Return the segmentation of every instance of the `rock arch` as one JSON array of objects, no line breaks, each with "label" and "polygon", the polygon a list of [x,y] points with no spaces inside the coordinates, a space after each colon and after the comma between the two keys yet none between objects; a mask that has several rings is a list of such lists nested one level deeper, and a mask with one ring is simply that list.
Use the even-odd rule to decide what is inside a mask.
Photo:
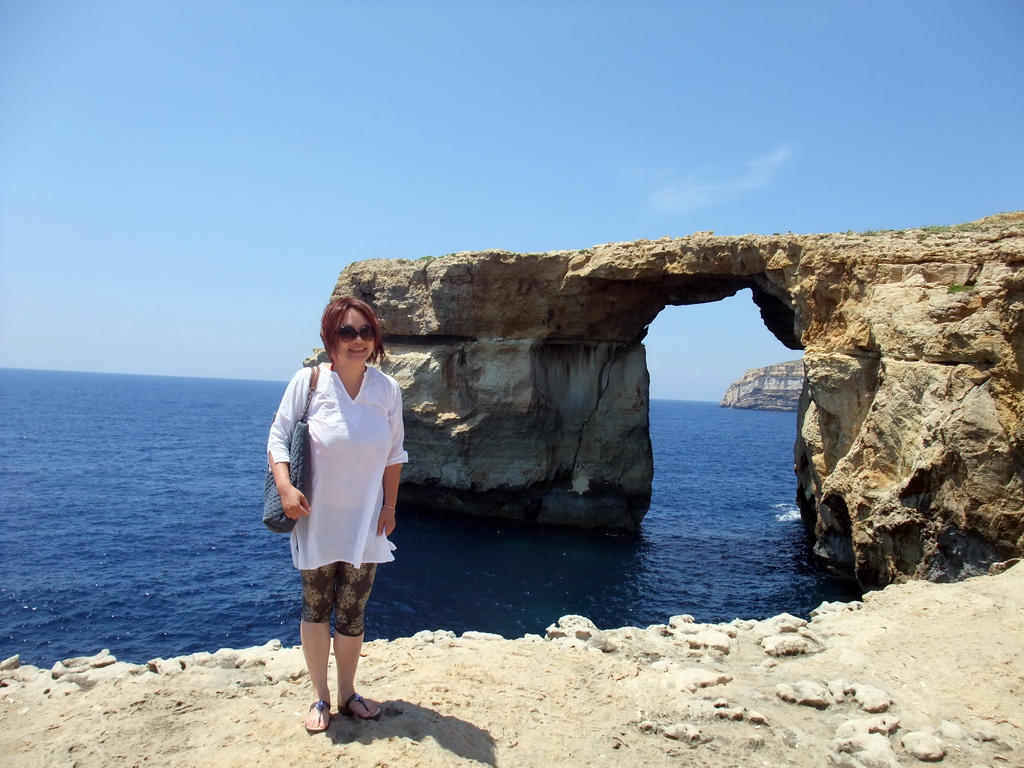
[{"label": "rock arch", "polygon": [[749,287],[767,328],[788,347],[805,350],[806,381],[795,448],[799,504],[821,557],[868,588],[908,577],[959,578],[1021,553],[1024,543],[1024,416],[1022,366],[1024,289],[1022,215],[1009,214],[941,232],[917,230],[873,234],[718,237],[702,232],[684,238],[607,244],[577,251],[525,254],[496,251],[452,254],[438,259],[363,261],[342,272],[334,295],[352,293],[375,305],[384,323],[390,355],[386,368],[405,389],[407,447],[414,458],[403,479],[402,500],[464,513],[588,527],[637,528],[649,504],[653,469],[648,428],[648,378],[642,337],[663,307],[716,301]]}]

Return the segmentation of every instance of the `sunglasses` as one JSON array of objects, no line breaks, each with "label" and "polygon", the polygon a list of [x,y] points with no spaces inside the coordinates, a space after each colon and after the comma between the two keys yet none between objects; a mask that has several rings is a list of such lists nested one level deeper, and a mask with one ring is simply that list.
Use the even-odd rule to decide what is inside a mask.
[{"label": "sunglasses", "polygon": [[340,328],[336,331],[337,335],[344,341],[354,341],[358,337],[365,341],[371,341],[374,337],[374,332],[371,326],[367,324],[357,330],[351,326],[345,325]]}]

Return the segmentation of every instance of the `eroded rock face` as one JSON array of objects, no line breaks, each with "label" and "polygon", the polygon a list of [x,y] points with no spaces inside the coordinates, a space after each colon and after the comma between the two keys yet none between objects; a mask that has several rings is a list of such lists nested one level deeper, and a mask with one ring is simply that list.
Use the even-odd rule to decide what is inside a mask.
[{"label": "eroded rock face", "polygon": [[353,293],[379,310],[391,354],[384,368],[399,380],[405,393],[407,446],[413,458],[403,478],[403,500],[456,511],[582,526],[636,528],[649,505],[652,464],[648,425],[648,380],[642,340],[649,324],[665,306],[718,301],[748,287],[767,327],[789,348],[805,350],[805,376],[795,453],[800,508],[822,558],[866,587],[910,577],[961,578],[1024,551],[1024,216],[1017,212],[946,230],[862,234],[715,237],[710,233],[541,254],[465,253],[414,262],[377,260],[353,263],[340,276],[334,295]]},{"label": "eroded rock face", "polygon": [[747,370],[743,375],[729,386],[720,403],[721,407],[744,409],[791,411],[798,411],[800,395],[803,389],[804,372],[802,360],[795,360]]}]

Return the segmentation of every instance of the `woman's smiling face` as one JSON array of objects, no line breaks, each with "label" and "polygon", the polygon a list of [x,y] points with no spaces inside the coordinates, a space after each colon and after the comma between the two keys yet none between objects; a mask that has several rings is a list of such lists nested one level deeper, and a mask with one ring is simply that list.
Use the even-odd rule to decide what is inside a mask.
[{"label": "woman's smiling face", "polygon": [[[356,363],[364,364],[373,353],[375,344],[371,326],[367,317],[357,309],[348,309],[343,316],[342,323],[336,331],[334,348],[332,352],[332,362],[340,365]],[[336,332],[346,327],[356,330],[355,338],[346,340]],[[368,339],[364,339],[361,332],[365,328],[369,328]]]}]

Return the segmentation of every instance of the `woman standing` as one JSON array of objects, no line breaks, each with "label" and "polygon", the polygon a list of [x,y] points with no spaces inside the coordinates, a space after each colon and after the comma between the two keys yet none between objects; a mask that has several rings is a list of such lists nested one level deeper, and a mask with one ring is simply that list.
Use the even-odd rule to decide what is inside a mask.
[{"label": "woman standing", "polygon": [[269,434],[268,455],[286,516],[297,521],[291,536],[292,561],[301,574],[303,601],[300,636],[307,667],[318,700],[310,706],[304,725],[311,732],[325,731],[330,721],[331,697],[328,682],[328,665],[331,646],[330,615],[334,610],[334,649],[337,673],[339,713],[367,719],[379,716],[380,706],[356,693],[354,681],[363,639],[363,614],[379,563],[392,561],[394,546],[386,537],[396,528],[395,509],[402,465],[409,458],[404,449],[401,392],[395,379],[366,364],[379,362],[385,355],[379,323],[370,306],[352,296],[331,301],[322,315],[321,336],[331,362],[322,364],[308,414],[312,467],[311,491],[308,498],[290,483],[288,442],[295,422],[301,417],[310,385],[310,371],[302,368],[289,382]]}]

